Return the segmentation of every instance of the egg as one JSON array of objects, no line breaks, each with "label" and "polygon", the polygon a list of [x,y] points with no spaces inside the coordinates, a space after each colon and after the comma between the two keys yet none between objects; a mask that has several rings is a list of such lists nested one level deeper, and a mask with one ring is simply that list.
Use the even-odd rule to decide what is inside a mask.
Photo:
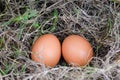
[{"label": "egg", "polygon": [[34,60],[36,62],[42,63],[46,65],[47,66],[52,67],[57,66],[55,65],[59,62],[61,55],[61,47],[60,43],[58,39],[55,35],[51,34],[47,34],[40,36],[34,43],[32,47],[32,51],[31,56],[32,60]]},{"label": "egg", "polygon": [[93,49],[90,43],[84,38],[78,35],[70,35],[66,38],[65,38],[62,44],[62,55],[65,60],[68,64],[70,64],[74,66],[83,66],[87,64],[89,62],[93,55]]}]

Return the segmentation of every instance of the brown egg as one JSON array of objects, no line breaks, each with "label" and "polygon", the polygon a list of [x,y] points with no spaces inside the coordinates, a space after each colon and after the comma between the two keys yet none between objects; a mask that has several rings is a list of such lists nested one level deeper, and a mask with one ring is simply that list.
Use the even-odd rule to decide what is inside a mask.
[{"label": "brown egg", "polygon": [[65,39],[62,44],[62,54],[65,60],[68,64],[71,64],[75,66],[82,66],[86,65],[93,55],[93,50],[90,43],[85,39],[77,35],[71,35],[66,38]]},{"label": "brown egg", "polygon": [[59,41],[57,37],[52,34],[46,34],[41,36],[35,41],[35,42],[32,47],[32,51],[31,56],[32,60],[34,60],[34,61],[42,63],[46,65],[47,66],[53,67],[59,62],[61,55],[61,46]]}]

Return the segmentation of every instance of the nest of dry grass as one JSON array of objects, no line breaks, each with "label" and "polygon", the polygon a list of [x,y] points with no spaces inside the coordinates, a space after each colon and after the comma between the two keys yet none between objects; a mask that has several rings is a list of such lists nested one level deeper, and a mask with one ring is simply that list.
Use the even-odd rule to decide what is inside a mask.
[{"label": "nest of dry grass", "polygon": [[[0,4],[2,3],[0,10],[0,80],[120,80],[120,6],[119,2],[106,0],[51,0],[0,0]],[[72,67],[66,64],[62,58],[60,62],[56,67],[52,68],[48,68],[46,67],[42,64],[36,63],[30,59],[30,51],[32,43],[36,37],[47,33],[52,33],[56,35],[60,40],[62,42],[65,37],[71,34],[77,34],[82,36],[86,38],[92,45],[94,49],[94,57],[93,57],[91,62],[87,65],[82,68],[80,67]]]}]

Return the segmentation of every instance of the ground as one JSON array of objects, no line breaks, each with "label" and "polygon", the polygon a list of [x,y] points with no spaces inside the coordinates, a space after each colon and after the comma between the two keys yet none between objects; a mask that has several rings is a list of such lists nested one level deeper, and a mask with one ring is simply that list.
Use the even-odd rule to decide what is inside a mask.
[{"label": "ground", "polygon": [[[0,80],[120,80],[120,2],[116,0],[0,0],[0,56]],[[94,51],[94,55],[90,63],[86,65],[83,67],[73,67],[69,65],[61,58],[60,62],[53,68],[45,67],[45,65],[32,61],[30,56],[32,43],[33,43],[35,39],[41,35],[46,34],[51,33],[55,35],[59,38],[59,39],[62,44],[63,39],[69,35],[72,34],[76,34],[81,36],[85,38],[92,44]]]}]

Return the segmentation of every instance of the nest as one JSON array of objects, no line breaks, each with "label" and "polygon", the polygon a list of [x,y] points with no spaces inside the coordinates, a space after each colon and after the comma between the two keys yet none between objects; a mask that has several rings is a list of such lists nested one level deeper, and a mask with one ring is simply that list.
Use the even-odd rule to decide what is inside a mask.
[{"label": "nest", "polygon": [[[119,2],[106,0],[51,0],[3,0],[5,1],[0,1],[0,5],[2,2],[4,3],[0,11],[0,80],[55,80],[120,80],[120,6]],[[46,33],[51,33],[56,35],[62,43],[63,39],[67,36],[71,34],[75,34],[80,35],[84,37],[92,44],[94,51],[94,56],[89,64],[83,67],[74,67],[67,65],[65,61],[61,58],[60,62],[53,68],[46,67],[44,64],[36,63],[35,62],[31,60],[30,56],[31,50],[31,46],[35,38]]]}]

